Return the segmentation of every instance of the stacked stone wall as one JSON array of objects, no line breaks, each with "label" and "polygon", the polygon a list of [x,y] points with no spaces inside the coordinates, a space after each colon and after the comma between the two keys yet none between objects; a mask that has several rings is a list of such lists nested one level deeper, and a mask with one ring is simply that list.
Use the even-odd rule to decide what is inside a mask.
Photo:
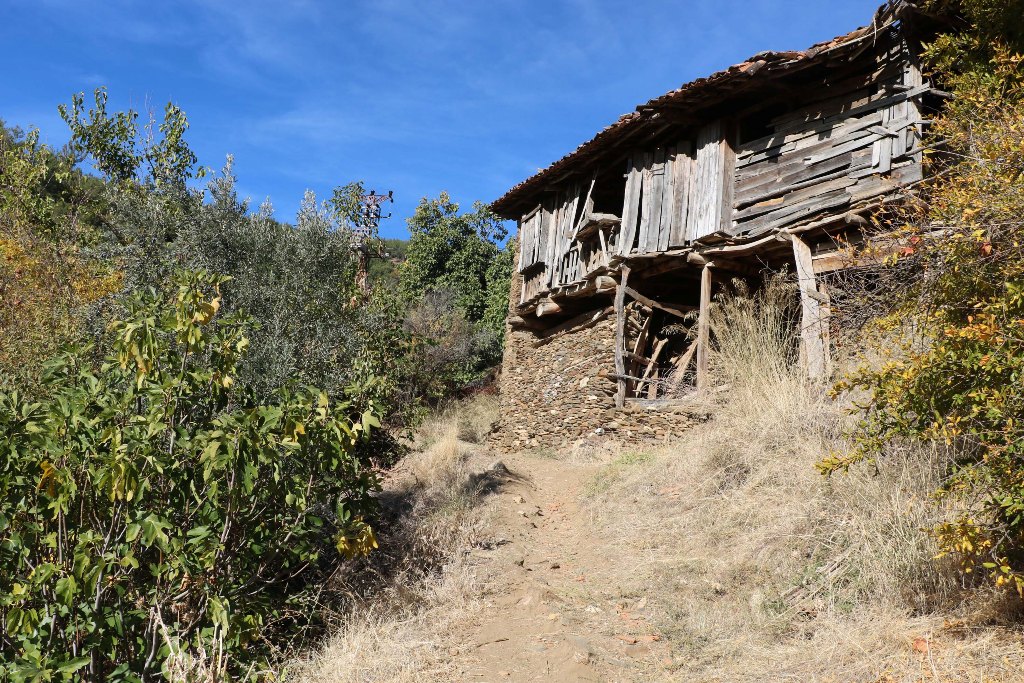
[{"label": "stacked stone wall", "polygon": [[[620,410],[615,407],[614,353],[615,325],[613,314],[593,322],[546,337],[528,330],[508,329],[499,386],[499,421],[491,438],[492,444],[501,449],[554,448],[573,445],[583,440],[614,438],[620,441],[664,440],[683,433],[699,416],[692,409],[676,405],[628,405]],[[517,301],[521,279],[517,275],[512,282],[512,301]],[[594,311],[595,316],[607,304],[603,301]]]}]

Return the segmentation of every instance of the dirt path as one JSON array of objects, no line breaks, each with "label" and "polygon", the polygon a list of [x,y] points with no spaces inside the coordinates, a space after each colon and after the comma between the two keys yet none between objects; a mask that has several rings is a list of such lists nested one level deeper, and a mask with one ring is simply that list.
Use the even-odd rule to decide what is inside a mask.
[{"label": "dirt path", "polygon": [[633,558],[604,543],[581,499],[599,466],[575,464],[537,456],[517,455],[503,459],[507,468],[523,479],[510,482],[492,499],[494,514],[492,542],[471,552],[484,588],[485,607],[460,632],[452,634],[451,655],[457,660],[464,681],[649,681],[664,677],[670,650],[645,615],[646,599],[628,579]]}]

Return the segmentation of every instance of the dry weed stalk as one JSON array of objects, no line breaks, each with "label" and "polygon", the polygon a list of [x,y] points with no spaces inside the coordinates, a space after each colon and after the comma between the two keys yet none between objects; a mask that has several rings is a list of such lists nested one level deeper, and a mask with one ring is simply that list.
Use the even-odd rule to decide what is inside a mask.
[{"label": "dry weed stalk", "polygon": [[[659,606],[660,625],[679,654],[678,680],[967,681],[1024,679],[1019,635],[989,628],[970,634],[946,630],[947,625],[971,620],[961,605],[965,594],[951,565],[935,561],[935,543],[926,531],[942,517],[931,496],[948,464],[949,453],[941,447],[907,447],[884,470],[859,469],[834,485],[813,467],[830,450],[842,448],[847,411],[804,380],[798,368],[792,310],[785,281],[779,275],[754,295],[742,288],[716,302],[713,314],[716,374],[730,385],[712,421],[691,431],[686,438],[604,473],[593,511],[598,524],[609,531],[609,544],[635,554],[638,563],[631,575],[605,578],[645,591]],[[923,680],[920,665],[926,653],[928,663]],[[915,638],[927,644],[914,649]]]},{"label": "dry weed stalk", "polygon": [[301,683],[353,683],[372,680],[399,683],[442,679],[455,673],[447,651],[441,651],[432,635],[450,630],[477,608],[475,596],[480,593],[471,568],[459,549],[471,546],[481,532],[481,516],[474,513],[481,497],[480,483],[468,470],[465,460],[490,429],[496,417],[496,399],[480,395],[467,403],[453,405],[427,421],[420,429],[414,450],[399,464],[384,493],[382,501],[391,514],[388,533],[380,535],[381,550],[336,580],[347,584],[355,600],[339,617],[334,636],[321,649],[291,663],[288,679]]}]

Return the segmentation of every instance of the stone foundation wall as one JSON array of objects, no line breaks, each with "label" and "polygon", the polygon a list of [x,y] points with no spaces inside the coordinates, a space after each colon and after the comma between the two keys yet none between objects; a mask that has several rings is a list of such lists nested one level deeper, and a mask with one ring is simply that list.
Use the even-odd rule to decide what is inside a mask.
[{"label": "stone foundation wall", "polygon": [[606,426],[606,412],[614,406],[614,382],[600,374],[614,367],[613,346],[614,322],[606,318],[592,327],[563,334],[540,346],[534,346],[540,339],[529,331],[510,331],[507,337],[499,389],[500,423],[497,438],[498,445],[511,449],[526,447],[547,447],[573,442]]},{"label": "stone foundation wall", "polygon": [[[702,416],[691,408],[672,404],[658,405],[630,404],[618,410],[613,403],[617,383],[608,375],[614,372],[614,350],[615,328],[614,315],[610,314],[593,324],[585,325],[545,338],[531,331],[508,329],[499,386],[499,422],[490,442],[499,449],[548,448],[570,446],[583,440],[613,438],[622,441],[664,440],[680,434]],[[512,281],[512,301],[517,301],[522,280],[517,275]],[[607,306],[603,299],[595,314]]]}]

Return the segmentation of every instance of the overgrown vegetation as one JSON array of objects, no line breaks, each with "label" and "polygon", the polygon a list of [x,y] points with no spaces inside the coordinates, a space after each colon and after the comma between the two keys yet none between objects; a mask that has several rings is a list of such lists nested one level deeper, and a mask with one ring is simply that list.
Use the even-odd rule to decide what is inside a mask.
[{"label": "overgrown vegetation", "polygon": [[940,520],[934,527],[942,552],[957,555],[966,574],[981,570],[999,586],[1012,586],[1024,597],[1024,249],[1024,146],[1024,11],[1020,2],[932,2],[932,8],[955,12],[964,19],[963,29],[944,34],[928,47],[925,57],[955,96],[935,120],[929,137],[934,151],[930,165],[933,175],[915,200],[881,228],[887,235],[878,242],[888,255],[872,301],[889,307],[870,327],[876,337],[861,368],[838,387],[857,396],[866,414],[856,433],[857,449],[828,458],[820,465],[826,473],[848,468],[852,463],[891,452],[893,444],[936,441],[957,454],[937,491],[940,501],[957,503],[958,512]]},{"label": "overgrown vegetation", "polygon": [[[219,174],[200,166],[187,142],[188,120],[175,105],[142,124],[136,111],[109,112],[106,92],[98,89],[90,103],[80,94],[59,111],[71,130],[71,142],[59,151],[40,144],[37,133],[2,127],[0,149],[0,453],[0,680],[147,680],[159,674],[179,681],[273,676],[274,664],[321,633],[331,616],[325,605],[341,600],[327,579],[376,546],[375,529],[396,519],[376,517],[377,466],[396,459],[396,439],[380,426],[408,429],[428,410],[482,373],[500,354],[501,337],[488,330],[484,308],[450,270],[469,266],[485,301],[492,289],[507,293],[512,261],[500,225],[482,206],[466,217],[445,197],[422,205],[444,207],[439,213],[417,212],[413,240],[382,245],[383,249],[408,251],[403,261],[375,270],[369,292],[357,288],[353,235],[360,213],[361,182],[339,186],[325,202],[307,192],[294,225],[276,221],[269,203],[254,210],[237,195],[231,158]],[[427,245],[441,242],[468,255],[446,264]],[[451,243],[453,226],[472,226]]]},{"label": "overgrown vegetation", "polygon": [[777,275],[763,289],[717,297],[711,308],[714,379],[730,387],[719,394],[710,422],[690,429],[683,438],[641,452],[642,456],[619,456],[599,474],[600,489],[591,494],[591,509],[602,538],[631,560],[608,569],[603,582],[632,597],[643,596],[658,630],[673,652],[671,671],[646,680],[970,681],[1019,680],[1019,637],[995,625],[1012,625],[1014,616],[982,591],[968,602],[952,562],[933,560],[939,548],[927,530],[948,514],[953,501],[930,504],[930,493],[940,483],[948,461],[945,449],[929,443],[889,445],[890,464],[878,471],[856,467],[844,478],[823,479],[813,468],[824,451],[844,452],[850,445],[844,434],[853,418],[806,379],[797,358],[798,323],[792,309],[800,302],[792,283]]},{"label": "overgrown vegetation", "polygon": [[136,681],[172,665],[185,666],[197,650],[223,653],[223,673],[234,677],[267,666],[275,631],[301,627],[314,618],[318,586],[343,558],[364,554],[377,545],[367,520],[373,511],[377,477],[354,456],[355,447],[378,423],[371,406],[335,401],[316,389],[280,389],[264,403],[254,403],[235,381],[247,351],[249,320],[220,312],[223,277],[194,275],[180,281],[176,297],[167,302],[155,294],[138,296],[128,304],[129,316],[110,325],[110,351],[100,362],[91,362],[89,349],[73,349],[47,364],[40,401],[30,402],[14,391],[0,395],[0,605],[3,611],[4,672],[13,680],[84,679],[110,681]]}]

